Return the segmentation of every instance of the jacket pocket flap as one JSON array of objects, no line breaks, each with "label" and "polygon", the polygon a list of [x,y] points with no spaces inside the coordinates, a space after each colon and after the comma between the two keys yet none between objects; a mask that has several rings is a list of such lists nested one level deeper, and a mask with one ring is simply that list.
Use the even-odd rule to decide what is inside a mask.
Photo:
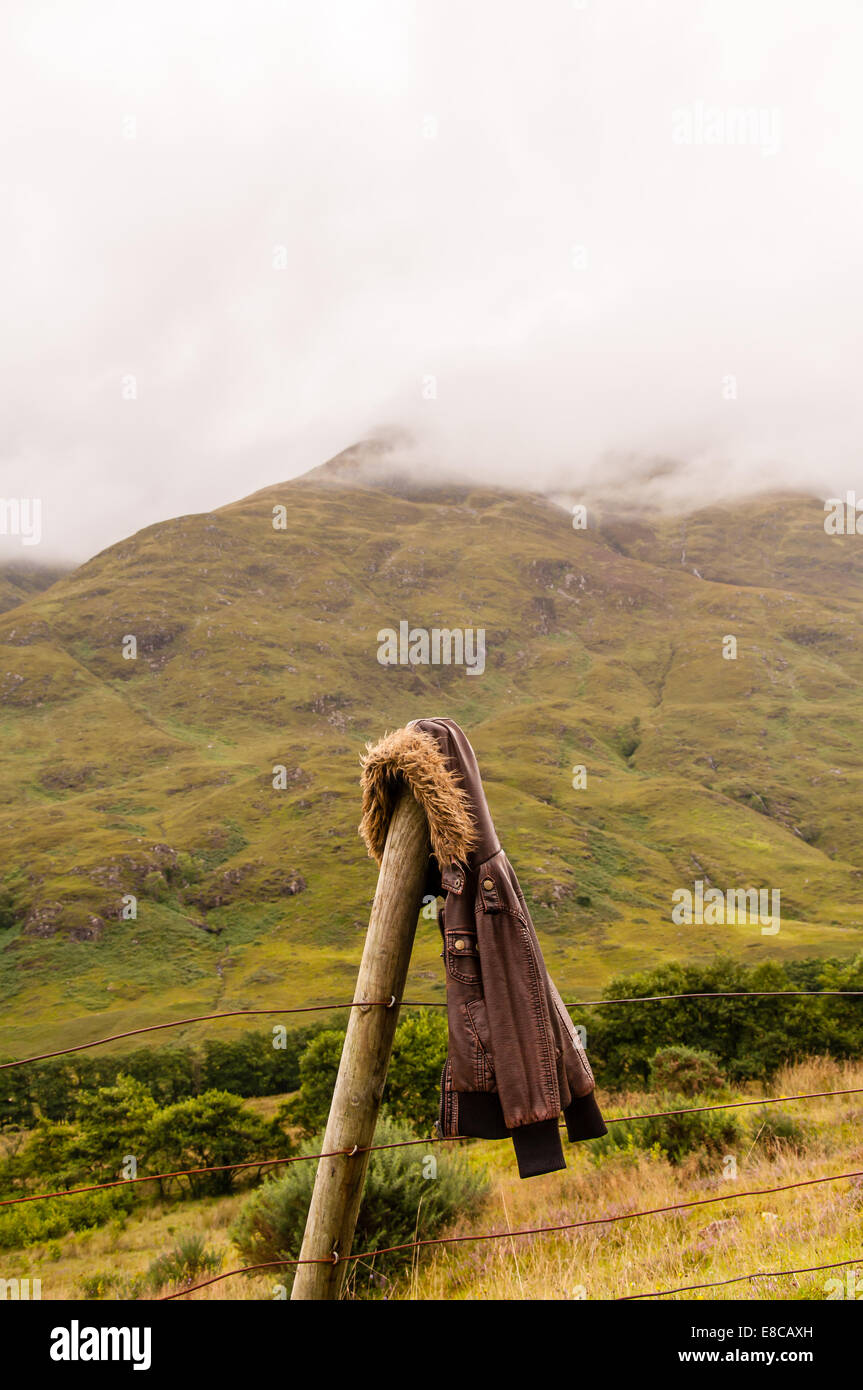
[{"label": "jacket pocket flap", "polygon": [[445,929],[446,950],[455,959],[471,956],[477,957],[479,952],[476,933],[456,928]]}]

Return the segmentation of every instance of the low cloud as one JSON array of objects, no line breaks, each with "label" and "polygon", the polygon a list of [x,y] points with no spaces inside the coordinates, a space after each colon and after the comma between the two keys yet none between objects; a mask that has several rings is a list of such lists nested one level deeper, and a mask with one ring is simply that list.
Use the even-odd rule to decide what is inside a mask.
[{"label": "low cloud", "polygon": [[[73,7],[10,0],[0,70],[4,131],[4,317],[0,355],[5,384],[0,445],[0,497],[42,499],[42,555],[80,558],[162,517],[209,509],[314,466],[388,421],[409,430],[422,473],[687,506],[765,488],[797,487],[833,496],[859,483],[858,404],[861,211],[858,146],[863,104],[858,68],[863,12],[855,0],[837,0],[827,11],[798,0],[669,0],[657,7],[626,0],[555,0],[538,8],[486,0],[348,0],[125,6],[84,0]],[[4,536],[0,556],[21,550],[15,537]]]}]

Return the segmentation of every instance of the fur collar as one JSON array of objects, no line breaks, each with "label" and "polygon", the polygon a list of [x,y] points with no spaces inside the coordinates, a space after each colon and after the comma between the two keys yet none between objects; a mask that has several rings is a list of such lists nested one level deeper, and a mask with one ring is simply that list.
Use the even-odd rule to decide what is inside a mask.
[{"label": "fur collar", "polygon": [[424,730],[408,726],[386,735],[375,744],[368,744],[361,761],[362,771],[363,814],[359,830],[371,856],[380,864],[391,817],[401,788],[406,784],[425,812],[428,821],[432,851],[441,869],[456,861],[463,862],[478,840],[467,793],[456,778],[435,738]]}]

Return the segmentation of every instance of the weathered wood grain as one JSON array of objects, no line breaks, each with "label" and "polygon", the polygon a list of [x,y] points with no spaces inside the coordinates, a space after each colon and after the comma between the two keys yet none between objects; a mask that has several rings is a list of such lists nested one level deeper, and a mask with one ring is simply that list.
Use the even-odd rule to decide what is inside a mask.
[{"label": "weathered wood grain", "polygon": [[[391,822],[372,909],[354,999],[376,1001],[402,998],[415,934],[429,854],[429,838],[425,814],[407,789],[398,803]],[[352,1008],[323,1144],[322,1151],[361,1149],[372,1142],[398,1017],[398,1006],[390,1007]],[[341,1257],[350,1253],[369,1159],[368,1152],[349,1157],[343,1154],[320,1160],[301,1250],[301,1259],[329,1259],[327,1264],[298,1265],[292,1292],[293,1300],[338,1299],[348,1265],[343,1261],[334,1264],[330,1258],[335,1249]]]}]

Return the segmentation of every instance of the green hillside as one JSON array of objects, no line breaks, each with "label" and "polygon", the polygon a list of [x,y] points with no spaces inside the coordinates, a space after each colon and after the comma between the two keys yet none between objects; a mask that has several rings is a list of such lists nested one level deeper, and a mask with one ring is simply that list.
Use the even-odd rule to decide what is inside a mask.
[{"label": "green hillside", "polygon": [[23,602],[34,594],[48,588],[68,570],[69,566],[57,563],[46,565],[38,564],[28,559],[17,559],[0,562],[0,613],[3,613]]},{"label": "green hillside", "polygon": [[[825,536],[821,502],[797,495],[763,498],[674,519],[606,517],[583,532],[545,498],[484,488],[375,487],[353,472],[348,459],[224,508],[155,525],[109,549],[0,617],[3,888],[0,898],[0,1050],[39,1050],[189,1013],[349,998],[377,873],[358,838],[358,757],[366,741],[416,716],[447,714],[464,725],[476,747],[501,838],[522,879],[552,972],[567,997],[590,997],[611,974],[674,958],[703,961],[719,950],[753,961],[814,953],[849,955],[863,947],[863,859],[859,821],[863,719],[863,551],[858,537]],[[781,889],[782,930],[763,936],[757,926],[676,926],[671,921],[671,893],[699,878],[719,887]],[[404,619],[416,627],[485,627],[486,670],[379,665],[377,632]],[[437,927],[421,921],[409,995],[443,998]],[[122,896],[138,896],[138,921],[121,921]],[[587,788],[572,788],[573,765],[587,765]],[[721,656],[727,634],[738,639],[738,660]],[[138,659],[123,659],[126,635],[137,636]],[[286,787],[273,789],[274,766],[287,768]],[[273,529],[275,505],[286,508],[286,529]]]}]

